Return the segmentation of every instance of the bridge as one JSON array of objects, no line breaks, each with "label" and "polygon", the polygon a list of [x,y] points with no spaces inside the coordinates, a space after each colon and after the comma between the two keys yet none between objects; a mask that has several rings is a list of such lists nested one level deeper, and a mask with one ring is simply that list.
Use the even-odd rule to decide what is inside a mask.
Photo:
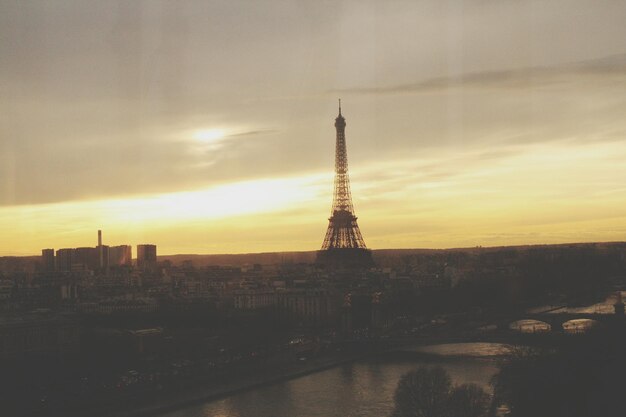
[{"label": "bridge", "polygon": [[[508,326],[510,327],[516,323],[525,322],[531,322],[544,323],[550,326],[549,332],[564,332],[568,329],[577,328],[581,329],[589,323],[592,327],[599,324],[610,325],[621,322],[624,318],[622,314],[606,313],[572,312],[564,311],[560,312],[561,308],[556,308],[548,310],[524,315],[517,319],[509,322]],[[499,327],[503,327],[501,322]],[[524,331],[521,327],[519,330]]]},{"label": "bridge", "polygon": [[[392,337],[383,336],[368,338],[349,338],[339,343],[346,349],[362,349],[379,351],[412,352],[412,348],[429,345],[465,343],[494,343],[507,345],[528,346],[554,346],[570,338],[575,334],[584,333],[587,329],[582,326],[578,328],[576,323],[566,331],[562,325],[577,319],[593,320],[594,325],[621,330],[626,324],[626,317],[618,314],[571,313],[542,312],[520,316],[524,318],[500,318],[494,327],[487,330],[475,328],[458,329],[444,328],[434,332]],[[522,331],[511,328],[511,324],[520,321],[532,321],[550,326],[548,330],[530,331]]]}]

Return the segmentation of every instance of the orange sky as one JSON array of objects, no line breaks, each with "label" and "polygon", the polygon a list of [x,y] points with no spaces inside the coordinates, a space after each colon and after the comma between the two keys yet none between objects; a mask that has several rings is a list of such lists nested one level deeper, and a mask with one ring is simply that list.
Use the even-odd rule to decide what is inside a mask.
[{"label": "orange sky", "polygon": [[339,2],[254,3],[233,1],[135,2],[58,1],[35,3],[0,3],[0,104],[0,255],[38,254],[41,249],[95,245],[96,229],[103,229],[106,245],[156,243],[160,253],[229,253],[320,249],[332,200],[336,97],[342,97],[354,204],[366,244],[372,248],[452,247],[626,240],[626,27],[626,6],[617,1],[573,1]]}]

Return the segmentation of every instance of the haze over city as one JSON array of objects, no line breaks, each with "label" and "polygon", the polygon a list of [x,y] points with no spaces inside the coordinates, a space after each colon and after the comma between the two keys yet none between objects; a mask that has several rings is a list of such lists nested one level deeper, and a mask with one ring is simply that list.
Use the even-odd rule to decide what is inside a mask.
[{"label": "haze over city", "polygon": [[115,2],[73,1],[0,3],[0,85],[2,108],[0,132],[0,255],[35,255],[43,248],[93,245],[94,229],[105,229],[107,242],[158,242],[159,254],[252,252],[320,249],[332,198],[337,98],[342,98],[354,204],[359,224],[369,248],[433,248],[624,240],[626,229],[626,118],[626,9],[620,1],[574,1],[266,2]]}]

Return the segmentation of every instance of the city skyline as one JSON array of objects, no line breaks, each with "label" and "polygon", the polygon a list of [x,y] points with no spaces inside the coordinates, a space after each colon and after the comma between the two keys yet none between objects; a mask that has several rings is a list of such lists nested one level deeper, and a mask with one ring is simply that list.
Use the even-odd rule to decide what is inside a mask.
[{"label": "city skyline", "polygon": [[99,2],[0,3],[0,70],[3,112],[0,134],[0,255],[39,255],[40,249],[91,246],[94,228],[106,230],[107,241],[121,244],[156,243],[160,254],[193,253],[235,253],[318,250],[323,239],[333,187],[336,97],[343,98],[355,209],[369,248],[438,248],[626,240],[626,141],[626,28],[626,9],[616,1],[578,1],[564,2],[460,1],[442,5],[437,2],[358,2],[240,4],[189,1],[174,5],[165,2],[104,4]]}]

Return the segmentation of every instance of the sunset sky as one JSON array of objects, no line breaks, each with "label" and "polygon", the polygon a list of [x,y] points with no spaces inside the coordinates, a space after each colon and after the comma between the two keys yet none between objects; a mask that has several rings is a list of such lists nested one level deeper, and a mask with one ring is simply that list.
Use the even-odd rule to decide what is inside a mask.
[{"label": "sunset sky", "polygon": [[337,97],[342,99],[354,206],[366,244],[371,248],[429,248],[626,240],[626,4],[623,0],[323,1],[18,1],[0,0],[0,255],[36,255],[43,248],[95,246],[97,229],[103,229],[105,245],[155,243],[160,253],[232,253],[320,249],[327,225],[332,198]]}]

